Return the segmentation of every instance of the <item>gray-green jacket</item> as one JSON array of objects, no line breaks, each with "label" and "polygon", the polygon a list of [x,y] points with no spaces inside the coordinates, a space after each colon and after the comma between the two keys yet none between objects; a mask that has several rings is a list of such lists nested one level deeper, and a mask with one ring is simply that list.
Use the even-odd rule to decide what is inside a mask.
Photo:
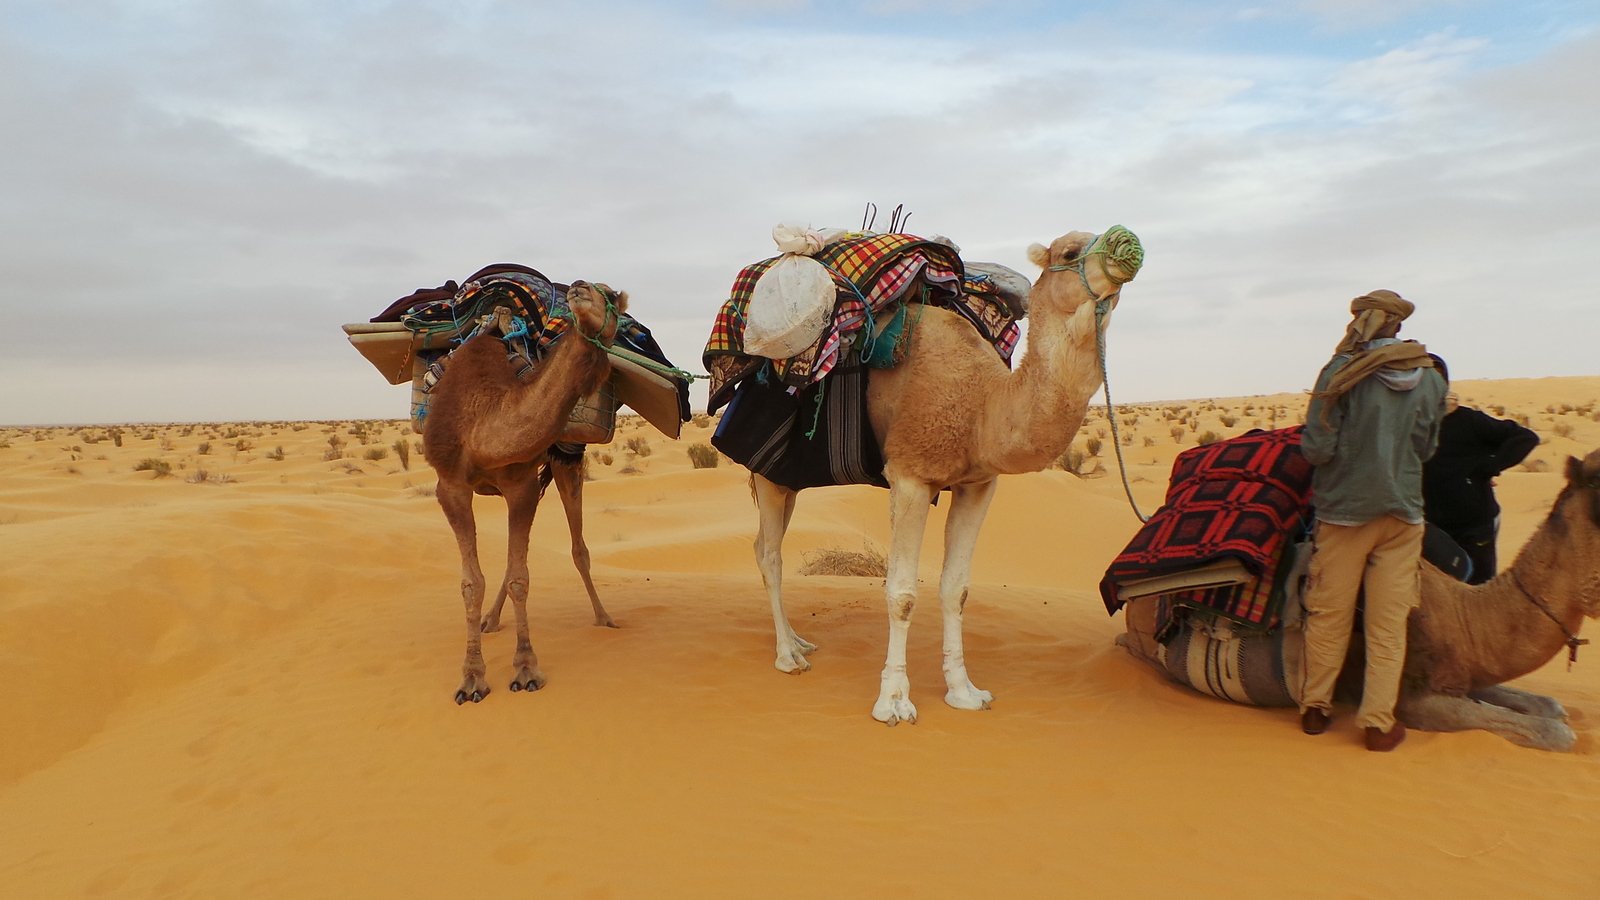
[{"label": "gray-green jacket", "polygon": [[[1312,398],[1302,439],[1302,452],[1315,467],[1313,480],[1316,519],[1338,525],[1360,525],[1387,514],[1416,525],[1425,521],[1421,483],[1423,463],[1435,453],[1448,385],[1436,369],[1419,369],[1399,372],[1381,371],[1364,379],[1333,403],[1324,422],[1324,400]],[[1323,392],[1333,375],[1352,358],[1339,353],[1322,370],[1315,389]]]}]

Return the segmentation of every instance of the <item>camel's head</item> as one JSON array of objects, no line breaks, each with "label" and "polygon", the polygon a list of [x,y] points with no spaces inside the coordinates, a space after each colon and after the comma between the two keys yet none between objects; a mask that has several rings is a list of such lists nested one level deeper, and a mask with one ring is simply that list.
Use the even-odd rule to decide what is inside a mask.
[{"label": "camel's head", "polygon": [[1109,300],[1113,308],[1120,295],[1120,287],[1135,277],[1143,263],[1143,249],[1136,235],[1121,226],[1114,226],[1098,236],[1085,232],[1071,232],[1056,239],[1048,248],[1040,244],[1029,246],[1029,259],[1044,270],[1030,295],[1030,307],[1042,299],[1057,305],[1066,312],[1076,311],[1085,301]]},{"label": "camel's head", "polygon": [[612,344],[619,322],[619,316],[627,310],[628,294],[624,291],[615,291],[605,284],[580,281],[574,281],[566,293],[566,299],[578,330],[585,336],[606,346]]}]

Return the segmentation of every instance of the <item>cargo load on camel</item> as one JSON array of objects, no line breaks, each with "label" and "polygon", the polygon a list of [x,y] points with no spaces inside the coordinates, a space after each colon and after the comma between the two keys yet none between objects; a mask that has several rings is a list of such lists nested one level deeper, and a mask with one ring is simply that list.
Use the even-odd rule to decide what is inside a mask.
[{"label": "cargo load on camel", "polygon": [[780,224],[773,233],[782,254],[742,268],[716,318],[702,357],[710,378],[708,412],[727,406],[712,443],[729,458],[781,485],[795,489],[836,484],[864,483],[885,486],[881,453],[866,414],[866,392],[871,370],[899,364],[922,313],[929,306],[951,310],[965,319],[1008,365],[1018,340],[1031,282],[1018,272],[995,264],[965,264],[951,242],[902,233],[820,232]]},{"label": "cargo load on camel", "polygon": [[[369,322],[342,326],[351,343],[391,384],[412,383],[410,414],[414,431],[422,432],[427,417],[431,389],[449,362],[449,354],[481,329],[498,332],[505,341],[508,359],[519,368],[518,377],[525,379],[558,341],[568,334],[573,317],[565,299],[569,285],[553,282],[535,269],[518,264],[502,263],[484,267],[460,284],[452,280],[434,288],[422,288],[391,303]],[[614,345],[608,349],[614,371],[611,378],[575,407],[562,441],[571,444],[610,442],[618,406],[629,406],[666,435],[677,438],[682,423],[689,420],[688,375],[671,364],[644,323],[625,313],[621,314]]]}]

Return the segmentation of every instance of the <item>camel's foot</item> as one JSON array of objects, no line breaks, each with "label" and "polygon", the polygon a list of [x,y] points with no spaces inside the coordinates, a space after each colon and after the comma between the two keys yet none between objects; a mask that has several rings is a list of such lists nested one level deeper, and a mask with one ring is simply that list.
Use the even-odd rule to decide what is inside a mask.
[{"label": "camel's foot", "polygon": [[916,708],[909,698],[909,681],[904,672],[892,673],[886,672],[882,678],[880,694],[872,710],[873,718],[893,727],[901,722],[915,723],[917,716]]},{"label": "camel's foot", "polygon": [[973,710],[990,709],[993,698],[992,692],[978,689],[969,680],[962,684],[950,686],[945,697],[945,702],[950,706],[957,709]]},{"label": "camel's foot", "polygon": [[811,665],[803,650],[793,647],[780,647],[774,664],[777,669],[788,674],[799,674],[809,670]]},{"label": "camel's foot", "polygon": [[537,691],[545,685],[547,679],[536,666],[523,665],[519,667],[512,680],[509,687],[511,692],[518,692],[525,691],[530,692]]},{"label": "camel's foot", "polygon": [[620,627],[607,613],[601,612],[596,615],[594,623],[595,627],[603,627],[616,629]]},{"label": "camel's foot", "polygon": [[483,617],[480,626],[481,633],[491,633],[499,631],[501,627],[498,614]]},{"label": "camel's foot", "polygon": [[787,639],[782,638],[778,640],[775,668],[789,674],[797,674],[807,671],[812,666],[806,656],[817,649],[816,645],[802,638],[791,629],[787,632]]},{"label": "camel's foot", "polygon": [[491,692],[483,673],[468,673],[454,696],[455,704],[460,705],[469,700],[474,703],[478,703]]}]

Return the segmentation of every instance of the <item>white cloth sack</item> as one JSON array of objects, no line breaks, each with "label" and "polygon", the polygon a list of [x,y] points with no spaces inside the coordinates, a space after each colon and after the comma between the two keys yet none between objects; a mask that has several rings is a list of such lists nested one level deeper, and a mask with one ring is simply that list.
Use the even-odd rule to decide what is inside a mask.
[{"label": "white cloth sack", "polygon": [[811,347],[822,334],[832,317],[836,300],[836,288],[832,276],[823,265],[807,256],[790,253],[783,256],[763,273],[755,284],[747,307],[743,338],[745,352],[770,359],[788,359]]}]

